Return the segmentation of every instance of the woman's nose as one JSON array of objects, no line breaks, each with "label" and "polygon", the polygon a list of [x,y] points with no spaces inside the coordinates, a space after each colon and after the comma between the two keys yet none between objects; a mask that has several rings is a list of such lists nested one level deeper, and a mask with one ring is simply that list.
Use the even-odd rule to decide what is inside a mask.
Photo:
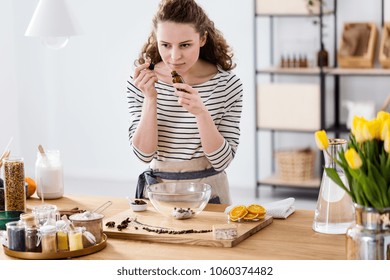
[{"label": "woman's nose", "polygon": [[181,55],[181,53],[180,49],[176,48],[172,48],[171,52],[171,56],[172,60],[175,60],[173,61],[180,59]]}]

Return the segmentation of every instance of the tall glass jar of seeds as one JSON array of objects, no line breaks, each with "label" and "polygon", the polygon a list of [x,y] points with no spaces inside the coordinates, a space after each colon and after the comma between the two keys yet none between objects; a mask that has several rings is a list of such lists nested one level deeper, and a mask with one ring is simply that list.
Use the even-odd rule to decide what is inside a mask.
[{"label": "tall glass jar of seeds", "polygon": [[13,210],[26,212],[26,204],[25,183],[24,162],[23,158],[10,158],[4,160],[4,173],[5,195],[5,210],[8,211]]}]

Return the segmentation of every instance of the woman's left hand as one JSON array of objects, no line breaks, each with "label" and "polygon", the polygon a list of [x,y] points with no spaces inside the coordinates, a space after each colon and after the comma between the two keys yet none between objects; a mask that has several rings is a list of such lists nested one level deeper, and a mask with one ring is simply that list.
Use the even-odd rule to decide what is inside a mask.
[{"label": "woman's left hand", "polygon": [[175,95],[178,96],[178,103],[186,109],[187,111],[196,116],[207,110],[197,90],[186,84],[180,83],[175,83],[172,85],[176,88]]}]

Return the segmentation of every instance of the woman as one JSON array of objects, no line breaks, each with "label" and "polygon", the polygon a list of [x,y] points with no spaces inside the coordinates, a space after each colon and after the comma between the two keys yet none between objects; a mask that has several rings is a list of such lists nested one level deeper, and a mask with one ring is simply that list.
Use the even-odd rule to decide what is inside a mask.
[{"label": "woman", "polygon": [[[240,131],[239,127],[242,108],[242,85],[240,79],[230,71],[235,67],[229,47],[222,35],[215,27],[202,8],[194,0],[163,0],[153,20],[153,29],[137,60],[134,74],[128,83],[128,101],[131,120],[129,131],[130,142],[137,157],[145,163],[150,163],[150,169],[140,175],[136,195],[137,199],[143,196],[145,184],[167,181],[189,180],[208,183],[213,188],[210,203],[231,203],[227,176],[224,171],[233,159],[239,143]],[[171,71],[175,70],[183,77],[185,83],[172,83]]]}]

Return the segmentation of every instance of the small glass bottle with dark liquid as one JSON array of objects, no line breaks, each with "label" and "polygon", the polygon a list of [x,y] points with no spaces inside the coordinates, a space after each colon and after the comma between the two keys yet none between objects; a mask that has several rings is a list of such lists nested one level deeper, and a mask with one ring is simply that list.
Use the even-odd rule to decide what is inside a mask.
[{"label": "small glass bottle with dark liquid", "polygon": [[185,83],[183,78],[175,71],[172,71],[171,74],[172,78],[172,82],[175,83]]},{"label": "small glass bottle with dark liquid", "polygon": [[[177,72],[173,70],[171,73],[172,78],[172,82],[175,83],[185,83],[185,82],[181,75],[180,76]],[[182,89],[178,89],[177,90],[186,92],[188,92]]]},{"label": "small glass bottle with dark liquid", "polygon": [[323,44],[321,44],[321,48],[320,50],[317,54],[317,66],[320,67],[328,67],[328,53],[325,49]]}]

